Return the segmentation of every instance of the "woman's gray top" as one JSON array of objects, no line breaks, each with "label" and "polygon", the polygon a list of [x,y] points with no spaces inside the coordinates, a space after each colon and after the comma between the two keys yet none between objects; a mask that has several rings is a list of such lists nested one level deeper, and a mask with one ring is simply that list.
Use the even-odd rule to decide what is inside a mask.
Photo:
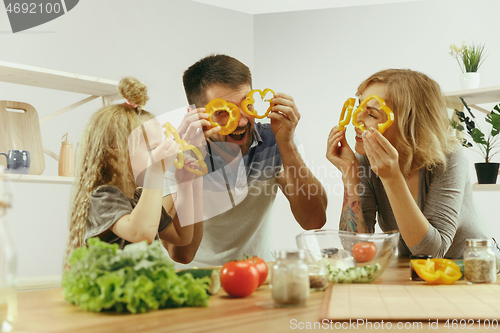
[{"label": "woman's gray top", "polygon": [[[448,155],[446,171],[441,166],[431,172],[423,168],[419,170],[418,193],[417,205],[431,225],[426,234],[417,245],[409,248],[401,237],[398,249],[399,255],[426,254],[434,257],[461,258],[466,246],[465,240],[469,238],[487,238],[481,227],[475,208],[469,174],[469,163],[463,153],[463,148],[457,144],[456,149]],[[376,215],[381,230],[386,231],[399,229],[386,193],[380,178],[370,169],[368,158],[362,155],[356,154],[361,173],[359,190],[364,218],[369,232],[374,232]]]}]

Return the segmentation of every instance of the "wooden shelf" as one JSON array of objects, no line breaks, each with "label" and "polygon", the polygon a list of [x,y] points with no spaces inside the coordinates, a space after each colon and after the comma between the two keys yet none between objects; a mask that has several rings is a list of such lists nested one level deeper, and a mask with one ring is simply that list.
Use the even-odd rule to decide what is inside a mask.
[{"label": "wooden shelf", "polygon": [[[110,80],[43,68],[13,63],[4,61],[0,61],[0,82],[4,82],[58,90],[62,91],[85,94],[90,96],[69,106],[54,112],[40,119],[40,124],[76,108],[97,98],[102,96],[103,105],[108,105],[121,98],[117,91],[118,81]],[[8,174],[7,178],[14,182],[29,183],[60,184],[72,184],[74,177],[67,177],[36,175],[24,175]],[[44,152],[57,160],[58,155],[44,147]]]},{"label": "wooden shelf", "polygon": [[493,87],[481,88],[474,89],[464,90],[449,92],[443,94],[448,97],[462,97],[469,105],[475,104],[488,103],[492,103],[500,101],[500,86]]},{"label": "wooden shelf", "polygon": [[98,96],[112,96],[117,95],[117,89],[118,82],[110,80],[59,71],[12,63],[3,61],[0,61],[0,82],[6,82],[59,90]]},{"label": "wooden shelf", "polygon": [[474,183],[473,186],[473,191],[478,192],[496,191],[500,191],[500,184],[482,184]]},{"label": "wooden shelf", "polygon": [[74,177],[47,176],[39,175],[14,174],[6,174],[6,178],[12,182],[27,183],[33,183],[56,184],[72,184],[74,180]]}]

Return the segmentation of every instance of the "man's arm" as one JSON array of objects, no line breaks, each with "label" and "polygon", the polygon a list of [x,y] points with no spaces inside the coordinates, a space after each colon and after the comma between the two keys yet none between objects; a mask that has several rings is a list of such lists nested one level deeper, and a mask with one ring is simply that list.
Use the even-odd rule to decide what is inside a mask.
[{"label": "man's arm", "polygon": [[321,184],[305,164],[301,157],[297,148],[293,141],[293,137],[295,129],[300,119],[300,114],[296,105],[292,97],[282,93],[276,93],[272,101],[274,105],[268,116],[271,120],[271,127],[274,133],[282,159],[284,171],[279,174],[277,178],[278,184],[290,203],[291,209],[294,216],[303,229],[320,229],[326,222],[326,217],[327,197],[324,189]]},{"label": "man's arm", "polygon": [[288,147],[278,145],[281,153],[284,170],[277,176],[277,182],[290,204],[291,210],[295,218],[302,228],[307,230],[312,229],[320,229],[326,222],[326,217],[327,197],[324,189],[322,185],[305,164],[302,159],[293,141]]}]

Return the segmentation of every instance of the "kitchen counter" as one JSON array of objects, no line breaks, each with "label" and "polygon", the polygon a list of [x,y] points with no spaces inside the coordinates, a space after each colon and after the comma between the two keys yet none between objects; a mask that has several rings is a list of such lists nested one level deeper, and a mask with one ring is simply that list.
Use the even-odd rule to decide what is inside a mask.
[{"label": "kitchen counter", "polygon": [[[83,311],[78,307],[65,302],[62,293],[62,289],[22,292],[18,293],[19,309],[19,317],[13,332],[62,332],[66,333],[87,332],[260,332],[273,332],[296,331],[315,324],[319,327],[319,314],[325,292],[311,292],[306,307],[288,308],[273,308],[269,285],[264,285],[250,296],[242,299],[229,298],[222,288],[217,295],[211,297],[208,308],[189,308],[165,309],[142,314],[91,313]],[[396,258],[375,284],[421,284],[425,283],[409,280],[408,258]],[[413,324],[413,329],[400,328],[405,331],[436,331],[436,329],[430,329],[427,320],[420,326]],[[467,325],[468,329],[486,330],[477,324]],[[444,322],[439,321],[439,330],[448,331],[452,329],[444,326]],[[323,324],[322,330],[337,330],[334,326]],[[370,330],[362,326],[355,329],[362,332]],[[464,280],[456,282],[465,284]],[[398,328],[394,324],[392,329]],[[491,326],[490,330],[496,331]]]}]

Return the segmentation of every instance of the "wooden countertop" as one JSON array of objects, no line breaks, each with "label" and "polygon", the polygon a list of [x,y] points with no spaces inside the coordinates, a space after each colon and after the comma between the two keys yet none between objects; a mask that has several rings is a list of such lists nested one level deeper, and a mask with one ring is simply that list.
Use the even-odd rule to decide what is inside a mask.
[{"label": "wooden countertop", "polygon": [[[284,332],[299,330],[315,323],[319,327],[319,313],[325,292],[311,292],[306,307],[288,308],[274,308],[269,287],[265,284],[249,297],[239,299],[229,298],[222,289],[217,295],[211,297],[208,308],[184,308],[159,310],[143,314],[88,313],[78,307],[65,302],[62,293],[62,289],[53,289],[18,293],[19,311],[18,320],[14,327],[14,332],[62,332],[66,333],[87,332],[225,332]],[[396,258],[375,284],[412,284],[425,283],[409,280],[408,258]],[[430,329],[427,321],[420,326],[415,325],[408,331],[436,331],[436,329]],[[445,322],[439,322],[439,330],[452,330],[444,326]],[[466,328],[485,330],[476,323]],[[369,330],[362,325],[356,330],[362,332]],[[335,330],[335,328],[324,325],[322,330]],[[456,283],[465,283],[463,280]],[[396,329],[395,325],[391,328]]]}]

